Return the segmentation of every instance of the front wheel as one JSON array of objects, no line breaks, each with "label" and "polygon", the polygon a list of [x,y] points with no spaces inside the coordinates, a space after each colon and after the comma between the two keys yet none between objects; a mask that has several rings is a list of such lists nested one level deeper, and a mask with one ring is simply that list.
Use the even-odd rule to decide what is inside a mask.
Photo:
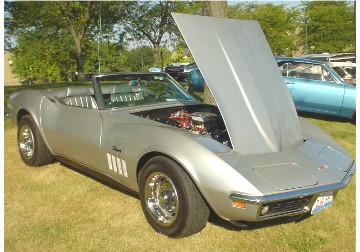
[{"label": "front wheel", "polygon": [[30,166],[39,166],[47,164],[51,162],[53,158],[50,152],[44,142],[35,122],[31,116],[32,115],[25,115],[20,119],[18,127],[18,131],[17,136],[19,153],[24,163]]},{"label": "front wheel", "polygon": [[183,237],[196,233],[204,228],[208,219],[210,211],[201,195],[189,176],[178,164],[168,158],[159,156],[155,157],[148,161],[140,172],[139,183],[139,190],[141,203],[143,211],[148,222],[156,231],[174,238]]}]

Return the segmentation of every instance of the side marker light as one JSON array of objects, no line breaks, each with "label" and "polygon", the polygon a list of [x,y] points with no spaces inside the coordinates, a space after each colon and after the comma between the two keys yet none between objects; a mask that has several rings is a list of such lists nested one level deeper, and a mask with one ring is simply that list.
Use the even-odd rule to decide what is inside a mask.
[{"label": "side marker light", "polygon": [[239,208],[245,208],[245,203],[237,201],[233,201],[233,206]]}]

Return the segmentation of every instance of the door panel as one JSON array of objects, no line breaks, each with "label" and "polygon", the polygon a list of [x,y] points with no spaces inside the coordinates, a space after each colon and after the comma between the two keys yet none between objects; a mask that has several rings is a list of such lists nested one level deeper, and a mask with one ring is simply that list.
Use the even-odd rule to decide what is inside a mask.
[{"label": "door panel", "polygon": [[93,168],[98,169],[100,162],[100,146],[101,118],[98,109],[91,109],[65,105],[58,102],[52,102],[45,98],[42,103],[41,120],[42,129],[45,135],[46,140],[50,147],[52,152],[65,156]]},{"label": "door panel", "polygon": [[293,98],[297,110],[311,112],[330,114],[338,115],[340,111],[343,102],[344,90],[344,86],[335,82],[328,82],[319,80],[314,80],[299,78],[285,77],[285,82],[287,82],[288,87]]}]

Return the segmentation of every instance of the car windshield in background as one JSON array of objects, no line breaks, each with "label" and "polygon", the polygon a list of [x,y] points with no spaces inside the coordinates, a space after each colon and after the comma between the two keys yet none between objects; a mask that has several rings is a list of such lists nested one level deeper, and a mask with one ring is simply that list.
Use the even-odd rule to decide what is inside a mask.
[{"label": "car windshield in background", "polygon": [[285,62],[285,64],[280,64],[279,62],[279,67],[283,76],[290,77],[301,78],[317,80],[324,81],[331,81],[335,82],[334,78],[331,75],[327,70],[320,65],[316,64],[299,62]]},{"label": "car windshield in background", "polygon": [[158,103],[182,101],[194,101],[195,99],[183,90],[183,88],[176,82],[165,74],[159,73],[138,73],[134,74],[110,74],[97,76],[95,84],[99,87],[94,89],[102,94],[97,96],[97,99],[102,99],[105,108],[110,109],[120,107],[129,107],[133,106]]}]

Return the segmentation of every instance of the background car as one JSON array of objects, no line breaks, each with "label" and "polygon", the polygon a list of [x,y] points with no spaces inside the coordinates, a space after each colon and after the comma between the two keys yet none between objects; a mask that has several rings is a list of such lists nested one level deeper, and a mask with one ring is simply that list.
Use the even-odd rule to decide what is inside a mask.
[{"label": "background car", "polygon": [[164,71],[174,78],[177,79],[178,79],[178,75],[180,71],[180,69],[181,67],[186,65],[190,63],[174,63],[169,66],[166,66]]},{"label": "background car", "polygon": [[343,80],[347,82],[352,84],[356,84],[356,57],[354,53],[338,53],[334,54],[324,53],[322,54],[314,54],[306,55],[299,57],[302,58],[316,60],[326,62],[328,62],[330,66],[331,67],[336,71]]},{"label": "background car", "polygon": [[178,81],[186,81],[189,76],[189,73],[193,70],[198,68],[196,62],[192,62],[184,66],[181,66],[179,70],[178,77]]},{"label": "background car", "polygon": [[299,111],[344,117],[350,119],[355,119],[356,111],[356,86],[346,82],[326,63],[302,58],[276,57],[276,60],[286,84],[290,92],[297,110]]},{"label": "background car", "polygon": [[149,72],[163,72],[163,69],[162,68],[158,68],[152,67],[154,68],[149,68]]},{"label": "background car", "polygon": [[204,90],[204,81],[205,81],[199,69],[197,68],[191,71],[190,72],[187,81],[190,85],[193,90],[201,91]]},{"label": "background car", "polygon": [[336,71],[343,80],[349,83],[356,85],[356,63],[348,62],[329,62],[328,64]]}]

